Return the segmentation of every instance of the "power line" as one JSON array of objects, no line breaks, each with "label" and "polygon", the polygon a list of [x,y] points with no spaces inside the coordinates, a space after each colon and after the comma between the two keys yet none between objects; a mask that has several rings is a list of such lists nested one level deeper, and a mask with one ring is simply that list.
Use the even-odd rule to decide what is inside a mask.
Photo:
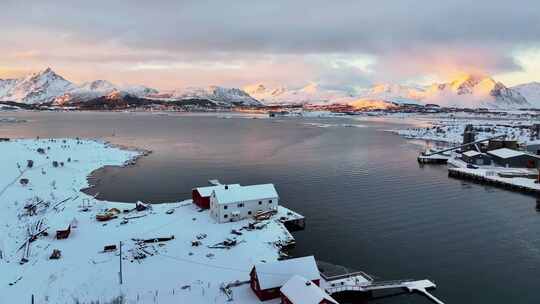
[{"label": "power line", "polygon": [[[187,263],[200,265],[212,268],[221,269],[239,272],[245,273],[249,273],[252,271],[247,271],[244,269],[222,266],[218,265],[214,265],[201,262],[194,261],[187,259],[171,256],[161,253],[157,256],[162,256],[175,260]],[[262,274],[279,276],[290,277],[290,274],[279,273],[259,272],[258,273]]]}]

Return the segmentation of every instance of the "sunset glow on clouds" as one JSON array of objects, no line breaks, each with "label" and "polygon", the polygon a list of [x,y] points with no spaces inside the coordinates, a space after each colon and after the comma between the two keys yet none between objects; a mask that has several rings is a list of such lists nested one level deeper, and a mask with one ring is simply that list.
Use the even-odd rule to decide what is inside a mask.
[{"label": "sunset glow on clouds", "polygon": [[495,1],[452,1],[448,4],[437,1],[360,1],[233,1],[111,1],[97,0],[75,4],[71,1],[7,1],[0,2],[0,11],[4,12],[0,25],[0,77],[14,77],[50,66],[71,80],[79,82],[94,79],[106,79],[119,83],[140,83],[164,89],[192,85],[218,85],[241,86],[255,82],[295,86],[300,86],[312,81],[331,87],[348,89],[380,82],[425,82],[444,79],[462,72],[486,73],[510,84],[539,80],[540,50],[540,10],[536,1],[530,0],[509,2]]}]

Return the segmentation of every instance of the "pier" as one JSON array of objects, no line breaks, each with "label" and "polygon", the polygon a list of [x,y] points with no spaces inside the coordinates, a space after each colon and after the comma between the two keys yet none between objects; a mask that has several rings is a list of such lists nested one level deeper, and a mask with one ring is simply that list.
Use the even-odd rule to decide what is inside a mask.
[{"label": "pier", "polygon": [[446,164],[450,156],[446,156],[441,154],[429,155],[420,154],[417,158],[417,161],[422,164]]},{"label": "pier", "polygon": [[482,174],[487,172],[481,172],[487,170],[477,169],[480,172],[472,172],[469,170],[462,168],[452,168],[448,167],[448,176],[450,177],[474,181],[474,182],[492,185],[497,187],[506,189],[516,191],[534,194],[540,194],[540,184],[534,182],[534,179],[514,177],[513,178],[509,177],[510,178],[501,177],[497,174],[490,175]]},{"label": "pier", "polygon": [[321,273],[321,286],[328,294],[332,295],[337,293],[350,291],[366,293],[379,290],[398,289],[404,289],[410,292],[417,292],[425,296],[433,302],[439,304],[445,304],[426,290],[436,288],[436,284],[427,279],[421,280],[411,280],[409,279],[403,280],[381,281],[375,282],[372,277],[363,272],[356,272],[339,276],[327,277]]}]

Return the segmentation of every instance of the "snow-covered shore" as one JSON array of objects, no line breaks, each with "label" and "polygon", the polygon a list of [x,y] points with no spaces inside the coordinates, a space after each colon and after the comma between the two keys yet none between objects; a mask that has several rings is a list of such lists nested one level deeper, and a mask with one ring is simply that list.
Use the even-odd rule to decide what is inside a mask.
[{"label": "snow-covered shore", "polygon": [[[168,204],[158,204],[141,211],[133,210],[134,204],[99,201],[79,190],[88,187],[87,175],[102,166],[122,166],[134,160],[141,152],[121,149],[100,141],[69,139],[27,139],[0,142],[2,157],[0,163],[0,202],[2,209],[0,213],[0,303],[26,303],[34,295],[36,303],[107,303],[122,297],[128,303],[225,303],[228,296],[222,292],[222,285],[237,281],[247,281],[253,264],[263,261],[272,261],[278,259],[280,245],[294,240],[280,221],[280,217],[297,217],[295,213],[281,206],[276,216],[250,227],[247,220],[232,223],[218,224],[210,218],[207,211],[200,211],[189,200]],[[247,284],[232,288],[234,303],[259,303]],[[103,252],[106,245],[118,245],[123,242],[122,276],[123,284],[119,284],[120,251]],[[120,212],[111,221],[99,222],[95,216],[109,210],[115,212],[114,207]],[[236,240],[236,245],[228,249],[207,247],[228,240]],[[56,231],[66,229],[71,223],[71,233],[67,239],[56,239]],[[60,259],[49,259],[54,249],[62,251]],[[141,241],[172,236],[172,240],[159,242]],[[32,168],[27,167],[27,160],[33,160]],[[30,235],[36,239],[25,245]],[[193,246],[193,241],[199,241],[198,246]],[[47,234],[40,233],[46,227]],[[23,257],[28,261],[20,264]]]},{"label": "snow-covered shore", "polygon": [[502,135],[506,135],[507,139],[517,140],[520,144],[526,144],[539,141],[532,137],[530,126],[535,122],[531,121],[515,120],[474,120],[462,119],[458,120],[450,119],[439,120],[431,121],[428,126],[422,127],[413,127],[405,129],[387,130],[408,139],[417,139],[441,142],[449,143],[453,144],[462,142],[464,129],[467,124],[472,124],[476,134],[476,139],[484,139]]}]

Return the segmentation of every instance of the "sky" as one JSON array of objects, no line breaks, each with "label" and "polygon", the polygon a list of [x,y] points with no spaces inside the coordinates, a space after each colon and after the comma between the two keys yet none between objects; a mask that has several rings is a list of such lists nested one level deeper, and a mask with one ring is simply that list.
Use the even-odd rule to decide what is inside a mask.
[{"label": "sky", "polygon": [[256,83],[297,87],[313,82],[329,88],[349,90],[378,83],[424,84],[448,80],[461,73],[489,74],[508,85],[540,80],[540,4],[538,0],[492,1],[482,0],[472,1],[400,0],[356,1],[300,0],[247,1],[117,0],[68,1],[60,0],[1,0],[0,5],[0,78],[16,77],[50,67],[71,81],[80,82],[104,78],[119,84],[143,84],[161,89],[170,89],[189,86],[221,85],[239,87]]}]

